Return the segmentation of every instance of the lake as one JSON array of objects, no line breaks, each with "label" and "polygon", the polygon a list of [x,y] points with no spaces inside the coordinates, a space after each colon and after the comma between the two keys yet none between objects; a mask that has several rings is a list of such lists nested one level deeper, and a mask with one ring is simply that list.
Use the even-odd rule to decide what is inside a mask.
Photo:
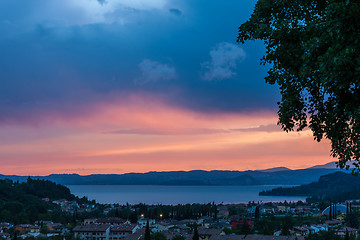
[{"label": "lake", "polygon": [[74,195],[81,197],[86,196],[91,200],[95,200],[100,203],[106,204],[104,203],[135,204],[139,203],[154,204],[164,204],[171,205],[193,203],[207,203],[211,202],[220,203],[247,203],[250,201],[258,202],[259,201],[267,202],[272,201],[292,201],[305,200],[306,197],[260,196],[257,194],[263,190],[267,190],[280,186],[181,186],[135,185],[69,185],[68,187]]}]

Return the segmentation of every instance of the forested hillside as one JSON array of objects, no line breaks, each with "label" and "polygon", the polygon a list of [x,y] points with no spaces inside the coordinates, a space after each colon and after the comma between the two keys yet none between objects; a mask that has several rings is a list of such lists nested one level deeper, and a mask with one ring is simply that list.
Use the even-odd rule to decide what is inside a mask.
[{"label": "forested hillside", "polygon": [[260,192],[260,195],[275,196],[307,196],[324,198],[333,200],[338,201],[353,199],[360,199],[360,177],[349,174],[342,172],[337,172],[331,174],[325,175],[320,177],[318,181],[309,184],[288,188],[277,188],[267,191]]},{"label": "forested hillside", "polygon": [[[53,215],[59,215],[61,211],[57,205],[51,203],[52,200],[63,199],[70,200],[74,200],[75,196],[71,194],[68,188],[46,180],[36,180],[28,178],[27,182],[18,183],[20,182],[14,182],[10,180],[0,180],[0,220],[20,223],[32,222],[41,219],[52,219]],[[50,201],[43,200],[42,198],[49,198]]]}]

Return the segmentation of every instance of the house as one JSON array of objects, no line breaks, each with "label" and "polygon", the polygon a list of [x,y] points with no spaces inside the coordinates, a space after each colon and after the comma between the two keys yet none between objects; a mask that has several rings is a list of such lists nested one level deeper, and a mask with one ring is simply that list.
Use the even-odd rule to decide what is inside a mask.
[{"label": "house", "polygon": [[95,223],[99,224],[103,224],[118,225],[123,224],[127,221],[121,218],[114,217],[110,217],[108,218],[102,218],[96,219]]},{"label": "house", "polygon": [[273,208],[261,208],[260,211],[261,214],[274,214],[275,213],[275,209]]},{"label": "house", "polygon": [[0,222],[0,232],[6,229],[9,229],[14,226],[10,223],[6,222],[2,222],[1,224]]},{"label": "house", "polygon": [[229,215],[229,211],[227,206],[219,206],[218,208],[218,212],[217,216],[220,217],[228,217]]},{"label": "house", "polygon": [[341,228],[337,230],[336,229],[336,234],[341,236],[345,236],[347,231],[349,235],[352,235],[357,236],[357,229],[349,227],[344,227],[342,228]]},{"label": "house", "polygon": [[175,226],[170,222],[164,221],[160,221],[162,222],[159,222],[155,225],[157,225],[157,231],[160,232],[166,231],[170,229],[168,228]]},{"label": "house", "polygon": [[41,226],[51,224],[54,222],[50,221],[44,221],[40,220],[42,221],[35,221],[35,225],[37,226]]},{"label": "house", "polygon": [[321,231],[328,231],[328,229],[325,225],[319,224],[317,225],[311,225],[310,228],[312,228],[314,233],[317,233]]},{"label": "house", "polygon": [[113,226],[110,228],[110,232],[109,239],[112,240],[117,240],[125,238],[125,236],[130,235],[135,233],[138,228],[138,226],[134,224],[120,224],[122,225]]},{"label": "house", "polygon": [[78,238],[88,240],[109,240],[110,230],[110,224],[87,224],[89,225],[77,226],[72,230],[75,234],[75,238]]},{"label": "house", "polygon": [[286,213],[290,212],[291,209],[289,208],[291,207],[280,205],[278,206],[277,207],[277,211],[281,213]]},{"label": "house", "polygon": [[10,234],[8,233],[0,233],[0,239],[3,240],[10,240],[11,238],[10,239]]},{"label": "house", "polygon": [[221,221],[214,222],[208,225],[208,228],[218,228],[223,229],[228,228],[226,229],[231,229],[232,225],[228,222],[227,221],[223,221],[219,220]]},{"label": "house", "polygon": [[191,232],[191,228],[185,225],[174,225],[176,226],[172,226],[168,228],[170,232],[171,231],[179,233],[190,232]]},{"label": "house", "polygon": [[54,200],[53,203],[58,205],[60,206],[62,211],[73,213],[78,207],[77,203],[75,202],[77,201],[69,201],[65,199],[60,199],[58,200]]},{"label": "house", "polygon": [[26,233],[36,233],[40,232],[40,227],[29,224],[20,224],[15,226],[15,231],[17,231],[21,234]]},{"label": "house", "polygon": [[251,206],[251,207],[247,209],[248,214],[251,215],[255,215],[256,210],[257,206]]},{"label": "house", "polygon": [[333,220],[329,220],[325,221],[325,225],[328,229],[333,228],[339,226],[343,223],[343,221],[336,219],[331,219]]},{"label": "house", "polygon": [[90,219],[84,219],[84,225],[93,224],[97,223],[97,219],[96,218],[92,218]]},{"label": "house", "polygon": [[155,220],[153,219],[146,219],[142,218],[137,221],[137,226],[138,224],[139,228],[145,228],[148,220],[149,222],[149,226],[151,227],[155,226]]},{"label": "house", "polygon": [[294,234],[292,235],[301,236],[307,236],[311,231],[312,230],[306,227],[296,226],[294,226],[293,229]]},{"label": "house", "polygon": [[69,231],[65,226],[60,223],[48,223],[50,224],[46,224],[48,231],[48,233],[53,234],[63,234],[61,235],[68,233]]},{"label": "house", "polygon": [[216,235],[220,235],[223,231],[222,229],[208,228],[207,228],[202,227],[198,228],[198,233],[200,238],[204,240],[208,240],[211,236]]},{"label": "house", "polygon": [[141,240],[139,239],[143,237],[145,233],[145,229],[140,229],[133,234],[126,235],[122,240]]}]

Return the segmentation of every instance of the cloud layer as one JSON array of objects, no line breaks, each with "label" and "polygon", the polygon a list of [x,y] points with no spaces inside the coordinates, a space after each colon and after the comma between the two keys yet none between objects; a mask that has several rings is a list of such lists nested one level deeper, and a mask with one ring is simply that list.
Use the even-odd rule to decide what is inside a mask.
[{"label": "cloud layer", "polygon": [[212,81],[213,80],[220,80],[232,78],[236,75],[236,71],[237,63],[242,61],[245,59],[246,55],[244,50],[236,45],[226,42],[219,43],[212,51],[211,49],[210,53],[211,61],[203,63],[203,66],[205,70],[203,77],[206,80]]},{"label": "cloud layer", "polygon": [[139,64],[139,68],[141,72],[141,77],[135,81],[139,84],[144,84],[150,82],[155,82],[165,80],[170,80],[175,78],[176,77],[175,68],[170,66],[169,65],[160,63],[152,60],[146,59],[145,59]]},{"label": "cloud layer", "polygon": [[[111,99],[111,96],[145,93],[158,96],[175,105],[198,111],[246,112],[269,109],[276,110],[276,102],[279,97],[276,87],[264,84],[265,68],[259,68],[259,61],[263,48],[260,42],[240,47],[235,45],[237,25],[250,14],[253,3],[240,3],[234,0],[224,3],[219,1],[207,2],[154,0],[146,1],[109,0],[101,2],[94,0],[67,1],[39,0],[24,3],[17,0],[6,0],[0,2],[0,27],[2,31],[0,38],[0,107],[1,113],[0,123],[25,120],[28,114],[37,115],[41,112],[53,111],[65,115],[84,110],[84,105],[106,99]],[[209,80],[231,78],[224,82],[203,81],[202,76]],[[223,19],[221,26],[217,19]],[[246,59],[243,52],[247,53]]]}]

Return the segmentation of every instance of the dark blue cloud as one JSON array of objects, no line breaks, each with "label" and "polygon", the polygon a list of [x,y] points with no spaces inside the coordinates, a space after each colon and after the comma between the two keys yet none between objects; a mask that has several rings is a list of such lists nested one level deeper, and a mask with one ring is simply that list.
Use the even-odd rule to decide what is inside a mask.
[{"label": "dark blue cloud", "polygon": [[174,8],[171,8],[170,10],[169,8],[169,12],[177,16],[181,16],[182,15],[182,11],[178,9]]},{"label": "dark blue cloud", "polygon": [[[57,17],[43,16],[41,11],[35,9],[42,1],[27,2],[19,9],[14,4],[18,0],[10,1],[6,0],[0,4],[0,28],[3,29],[0,39],[0,108],[2,112],[1,119],[15,117],[35,109],[53,109],[65,112],[87,103],[95,102],[115,92],[144,92],[160,96],[170,103],[199,111],[254,111],[270,109],[275,110],[279,96],[277,88],[265,83],[266,67],[260,66],[259,59],[265,53],[262,43],[256,42],[240,46],[247,56],[230,69],[234,74],[227,78],[214,81],[204,81],[203,76],[203,63],[212,61],[210,53],[220,43],[236,44],[237,27],[250,16],[254,2],[233,0],[223,1],[190,0],[167,3],[163,9],[139,9],[126,6],[104,14],[104,19],[97,22],[75,14],[75,10],[61,6],[59,11],[69,11],[69,21],[63,21]],[[143,79],[148,84],[136,84],[136,80],[141,76],[141,63],[147,60],[156,63],[160,66],[167,66],[166,71],[166,81],[150,81]]]},{"label": "dark blue cloud", "polygon": [[106,3],[106,0],[96,0],[102,5]]}]

